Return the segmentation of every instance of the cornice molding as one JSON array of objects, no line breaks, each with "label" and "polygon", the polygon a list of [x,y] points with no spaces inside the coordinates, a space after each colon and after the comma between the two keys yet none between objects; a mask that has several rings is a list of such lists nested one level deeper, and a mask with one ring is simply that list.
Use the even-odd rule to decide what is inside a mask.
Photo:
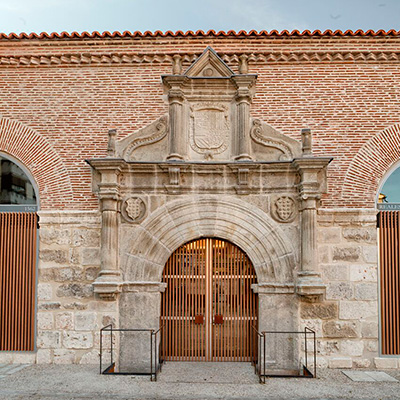
[{"label": "cornice molding", "polygon": [[[220,54],[221,58],[227,63],[238,64],[241,56],[245,54],[248,58],[248,63],[252,64],[297,63],[396,63],[400,61],[400,52],[383,52],[379,51],[375,52],[365,51],[366,52],[354,51],[349,52],[343,51],[320,51],[318,52],[275,52],[253,53],[228,53]],[[164,63],[173,64],[173,59],[176,54],[138,54],[118,53],[96,54],[83,53],[81,54],[73,53],[75,54],[51,55],[32,55],[10,56],[0,56],[0,66],[57,66],[61,65],[66,66],[86,66],[90,65],[99,66],[119,64],[119,65],[141,63]],[[201,54],[179,54],[182,63],[193,63]]]}]

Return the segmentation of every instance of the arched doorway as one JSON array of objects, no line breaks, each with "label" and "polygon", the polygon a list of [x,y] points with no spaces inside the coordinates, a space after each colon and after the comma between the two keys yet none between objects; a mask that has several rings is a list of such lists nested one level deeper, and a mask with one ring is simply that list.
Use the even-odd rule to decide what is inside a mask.
[{"label": "arched doorway", "polygon": [[0,154],[0,351],[33,351],[35,347],[35,313],[36,289],[37,239],[37,228],[38,218],[36,213],[38,204],[37,190],[33,179],[29,177],[29,172],[15,160],[5,155]]},{"label": "arched doorway", "polygon": [[250,260],[242,250],[228,241],[214,238],[205,238],[189,242],[177,249],[169,258],[163,272],[163,282],[167,283],[167,287],[162,296],[160,326],[163,326],[163,334],[161,343],[162,355],[165,360],[176,361],[249,361],[257,346],[254,327],[257,328],[258,318],[258,298],[250,286],[257,283],[256,273]]},{"label": "arched doorway", "polygon": [[400,279],[400,163],[397,163],[385,176],[378,192],[377,199],[378,217],[379,245],[379,280],[380,302],[380,332],[381,354],[386,355],[400,355]]}]

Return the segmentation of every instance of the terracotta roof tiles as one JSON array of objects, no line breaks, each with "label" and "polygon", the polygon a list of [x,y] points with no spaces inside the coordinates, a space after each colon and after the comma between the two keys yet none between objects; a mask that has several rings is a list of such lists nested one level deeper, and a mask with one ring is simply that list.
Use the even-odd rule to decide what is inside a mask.
[{"label": "terracotta roof tiles", "polygon": [[106,31],[102,33],[95,31],[91,33],[87,32],[80,33],[76,32],[69,33],[65,32],[58,33],[54,32],[49,34],[45,32],[39,33],[19,33],[21,34],[12,33],[8,34],[0,33],[0,39],[80,39],[124,38],[147,37],[172,37],[219,36],[246,36],[287,37],[291,36],[296,37],[309,37],[313,36],[317,37],[326,36],[399,36],[400,32],[392,29],[388,31],[380,30],[376,31],[370,30],[365,31],[361,30],[352,31],[347,29],[345,32],[338,30],[333,31],[329,30],[322,31],[318,30],[311,31],[305,30],[301,32],[297,30],[290,31],[286,30],[281,31],[273,30],[268,32],[264,30],[258,32],[254,30],[248,31],[241,30],[237,32],[232,30],[226,32],[210,30],[206,32],[199,30],[195,32],[191,31],[184,32],[180,31],[173,32],[169,31],[164,32],[158,31],[152,32],[148,31],[142,32],[136,31],[132,33],[128,31],[120,32],[110,32]]}]

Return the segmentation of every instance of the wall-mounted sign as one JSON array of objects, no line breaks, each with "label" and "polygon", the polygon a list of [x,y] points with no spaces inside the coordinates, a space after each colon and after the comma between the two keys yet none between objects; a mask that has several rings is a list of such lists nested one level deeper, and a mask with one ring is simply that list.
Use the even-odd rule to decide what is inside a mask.
[{"label": "wall-mounted sign", "polygon": [[393,211],[400,210],[400,203],[378,203],[377,205],[377,209],[381,211]]}]

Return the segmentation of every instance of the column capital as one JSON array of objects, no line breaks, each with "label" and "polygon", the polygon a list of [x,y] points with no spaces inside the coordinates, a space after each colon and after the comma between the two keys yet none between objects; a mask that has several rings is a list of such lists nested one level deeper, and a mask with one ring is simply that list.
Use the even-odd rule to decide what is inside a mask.
[{"label": "column capital", "polygon": [[[297,170],[300,175],[299,193],[303,204],[302,203],[303,208],[315,208],[315,204],[321,197],[321,195],[327,191],[326,182],[326,167],[332,160],[332,158],[324,157],[304,157],[300,158],[297,158],[293,160],[292,164]],[[314,206],[312,205],[314,201]]]}]

